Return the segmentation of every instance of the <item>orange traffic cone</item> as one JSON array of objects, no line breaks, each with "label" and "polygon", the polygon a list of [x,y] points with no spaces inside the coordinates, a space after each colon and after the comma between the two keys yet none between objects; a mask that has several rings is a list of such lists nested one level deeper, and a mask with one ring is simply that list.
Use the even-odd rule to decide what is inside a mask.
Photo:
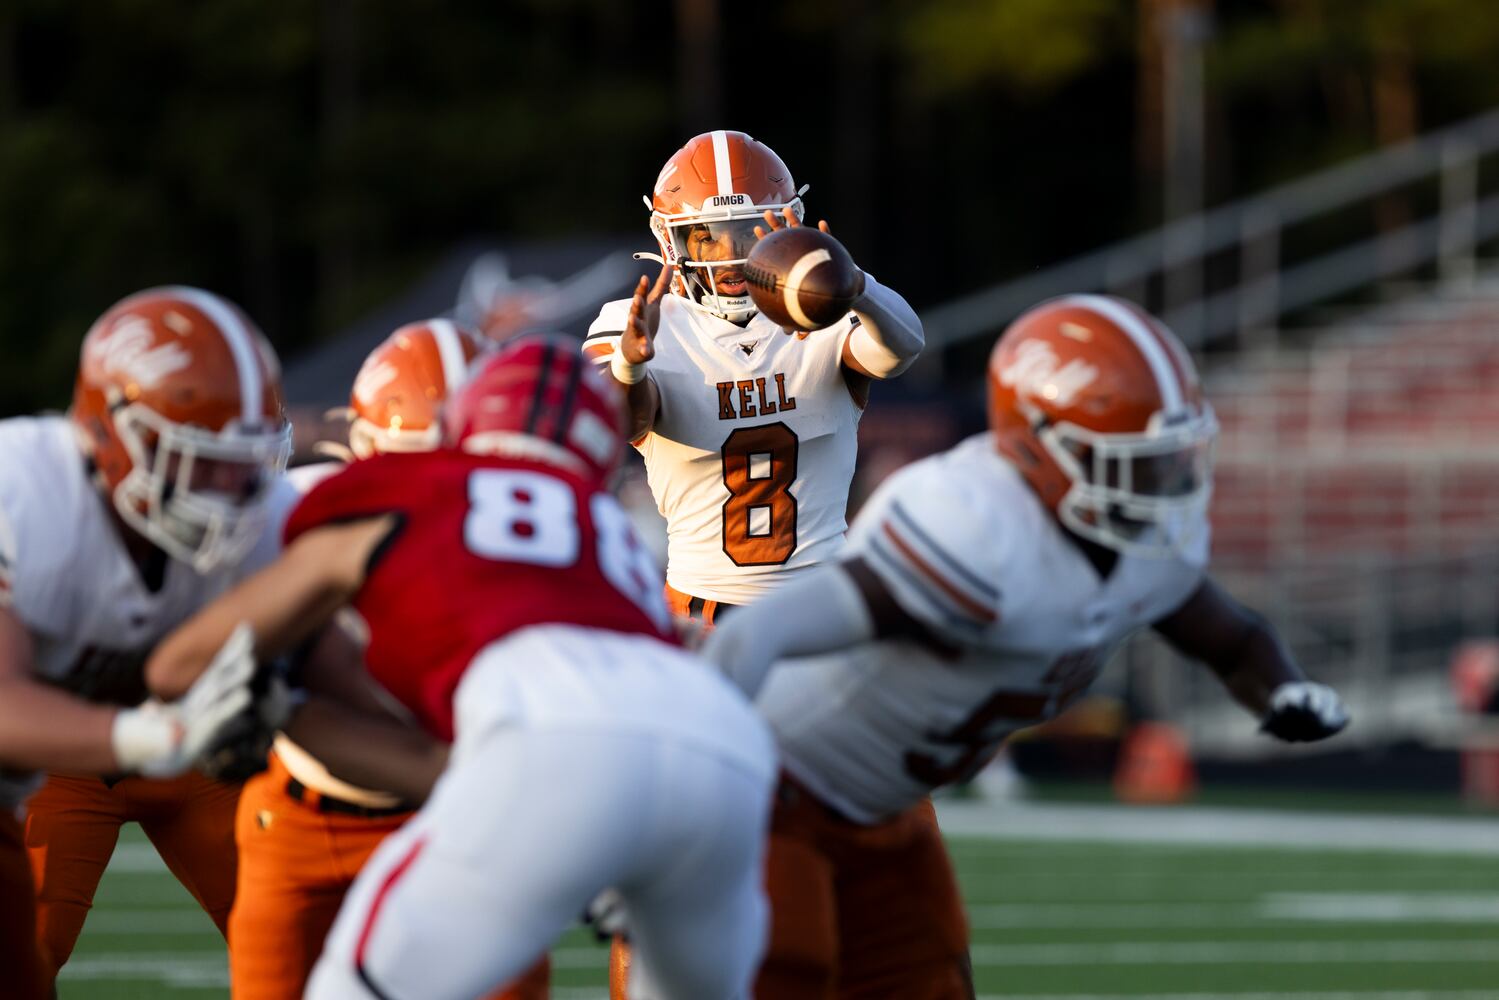
[{"label": "orange traffic cone", "polygon": [[1489,639],[1465,641],[1454,654],[1450,668],[1451,686],[1459,707],[1465,712],[1482,713],[1499,685],[1499,642]]},{"label": "orange traffic cone", "polygon": [[[1499,643],[1491,638],[1463,642],[1454,655],[1449,673],[1454,697],[1460,709],[1472,717],[1488,712],[1499,684]],[[1491,807],[1499,805],[1499,746],[1494,745],[1492,739],[1469,739],[1460,749],[1460,769],[1462,793],[1465,801]]]},{"label": "orange traffic cone", "polygon": [[1196,780],[1185,737],[1178,728],[1162,722],[1144,722],[1136,725],[1127,735],[1122,746],[1113,781],[1114,794],[1121,801],[1138,804],[1168,804],[1182,802],[1195,792]]}]

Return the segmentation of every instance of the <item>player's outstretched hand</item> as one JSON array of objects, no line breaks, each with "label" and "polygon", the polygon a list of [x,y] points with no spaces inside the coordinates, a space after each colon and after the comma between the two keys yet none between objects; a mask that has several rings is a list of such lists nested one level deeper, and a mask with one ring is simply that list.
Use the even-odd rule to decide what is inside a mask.
[{"label": "player's outstretched hand", "polygon": [[180,700],[169,704],[151,698],[134,708],[122,710],[115,716],[111,737],[116,762],[121,769],[155,777],[172,777],[185,772],[241,710],[251,703],[250,681],[255,667],[253,630],[243,623],[234,630],[207,667]]},{"label": "player's outstretched hand", "polygon": [[1309,742],[1327,738],[1344,729],[1350,720],[1349,714],[1335,690],[1325,685],[1307,681],[1281,683],[1271,694],[1270,707],[1261,724],[1260,729],[1281,740],[1289,742]]},{"label": "player's outstretched hand", "polygon": [[665,264],[653,285],[647,276],[642,275],[635,289],[624,330],[621,335],[620,350],[624,358],[629,364],[636,365],[646,363],[655,355],[653,342],[659,326],[661,298],[670,287],[675,267]]},{"label": "player's outstretched hand", "polygon": [[[786,206],[779,217],[772,211],[768,209],[764,212],[765,226],[756,226],[754,231],[757,238],[764,238],[768,233],[783,228],[796,228],[802,225],[791,206]],[[829,226],[826,220],[819,220],[818,229],[824,233],[831,235]]]}]

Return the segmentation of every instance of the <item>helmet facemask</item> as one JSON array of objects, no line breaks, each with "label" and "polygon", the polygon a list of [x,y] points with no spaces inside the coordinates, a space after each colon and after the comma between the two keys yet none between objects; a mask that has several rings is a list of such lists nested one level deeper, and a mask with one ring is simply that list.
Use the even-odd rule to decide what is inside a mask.
[{"label": "helmet facemask", "polygon": [[440,427],[436,422],[424,428],[414,429],[401,426],[399,417],[394,417],[391,427],[384,427],[364,417],[356,416],[351,420],[349,432],[349,450],[354,457],[361,459],[388,453],[417,453],[435,450],[441,444]]},{"label": "helmet facemask", "polygon": [[1065,526],[1084,538],[1123,553],[1164,559],[1188,550],[1197,540],[1212,493],[1212,473],[1218,424],[1211,408],[1204,403],[1199,413],[1167,419],[1161,411],[1153,414],[1144,433],[1101,433],[1065,421],[1042,427],[1036,435],[1073,484],[1058,504],[1057,515]]},{"label": "helmet facemask", "polygon": [[115,412],[115,431],[130,457],[133,467],[112,492],[115,506],[125,523],[167,553],[203,574],[236,562],[246,555],[264,529],[269,492],[274,479],[284,470],[291,452],[291,428],[284,422],[275,430],[247,430],[234,423],[217,432],[170,421],[148,408],[135,403]]},{"label": "helmet facemask", "polygon": [[789,206],[799,222],[805,214],[800,195],[782,203],[754,205],[748,195],[719,195],[711,201],[733,202],[718,208],[709,206],[701,211],[689,211],[668,215],[653,211],[651,226],[666,262],[677,268],[679,288],[689,303],[703,311],[734,323],[748,322],[757,312],[743,270],[751,249],[758,240],[755,229],[765,227],[764,212],[769,211],[779,215]]}]

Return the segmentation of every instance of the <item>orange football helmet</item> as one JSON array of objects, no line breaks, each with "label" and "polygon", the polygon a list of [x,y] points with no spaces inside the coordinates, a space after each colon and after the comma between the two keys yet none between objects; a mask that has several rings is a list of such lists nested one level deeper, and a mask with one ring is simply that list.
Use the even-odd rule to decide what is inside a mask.
[{"label": "orange football helmet", "polygon": [[291,428],[283,412],[278,359],[262,333],[236,306],[213,293],[176,285],[142,291],[117,303],[95,322],[85,337],[70,418],[94,475],[125,523],[170,555],[204,572],[240,559],[262,531],[268,487],[285,466],[291,448]]},{"label": "orange football helmet", "polygon": [[678,268],[673,290],[701,310],[733,322],[744,322],[756,313],[742,269],[751,247],[756,243],[755,226],[764,226],[763,213],[768,209],[778,215],[789,206],[799,220],[805,215],[800,196],[807,188],[797,189],[785,164],[770,148],[742,132],[718,130],[695,136],[667,160],[656,181],[652,198],[645,199],[651,210],[651,229],[657,240],[663,261]]},{"label": "orange football helmet", "polygon": [[1100,295],[1071,295],[1044,302],[1018,317],[997,341],[989,360],[989,422],[998,447],[1064,525],[1081,536],[1120,551],[1164,555],[1184,548],[1202,523],[1211,492],[1213,451],[1218,429],[1212,409],[1204,400],[1195,366],[1181,342],[1163,323],[1124,299]]},{"label": "orange football helmet", "polygon": [[466,380],[469,366],[482,351],[480,337],[464,326],[445,319],[434,319],[401,326],[376,348],[363,363],[352,386],[350,410],[349,448],[355,458],[366,458],[378,453],[426,451],[439,446],[441,433],[438,411],[443,401]]}]

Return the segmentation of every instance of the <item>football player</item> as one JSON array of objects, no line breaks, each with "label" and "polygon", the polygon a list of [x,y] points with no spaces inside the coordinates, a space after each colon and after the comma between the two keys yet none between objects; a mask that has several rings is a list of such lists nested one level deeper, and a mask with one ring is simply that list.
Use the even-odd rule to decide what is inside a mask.
[{"label": "football player", "polygon": [[844,541],[846,503],[855,460],[857,425],[872,380],[896,377],[916,359],[924,340],[919,318],[898,294],[868,277],[852,312],[831,327],[798,337],[756,312],[742,268],[750,248],[767,229],[800,225],[804,214],[800,193],[783,161],[768,147],[741,132],[718,130],[697,136],[670,157],[660,173],[649,205],[663,269],[654,286],[643,276],[633,298],[607,303],[591,326],[583,350],[628,390],[631,438],[645,459],[650,486],[668,526],[667,592],[673,611],[711,623],[719,609],[748,603],[835,553]]},{"label": "football player", "polygon": [[[246,781],[236,819],[239,866],[237,890],[229,922],[231,996],[238,1000],[299,1000],[307,980],[349,885],[380,841],[407,821],[414,807],[389,793],[358,787],[335,777],[311,754],[280,733],[264,771]],[[391,452],[430,451],[439,444],[438,406],[460,385],[482,346],[475,333],[450,321],[435,319],[399,327],[366,358],[352,386],[347,454],[353,460]],[[503,996],[513,1000],[545,1000],[548,972],[544,963]],[[287,477],[304,493],[341,467],[336,462],[292,468]]]},{"label": "football player", "polygon": [[[677,645],[658,574],[617,502],[603,489],[623,447],[624,411],[616,390],[563,338],[521,337],[487,360],[444,409],[444,449],[424,454],[389,454],[354,463],[314,488],[291,515],[282,558],[201,614],[160,647],[147,668],[152,680],[193,677],[241,620],[252,623],[261,653],[290,648],[344,604],[353,604],[369,625],[368,670],[436,738],[454,743],[449,763],[420,812],[378,848],[350,891],[309,984],[309,998],[468,998],[511,980],[533,964],[601,889],[613,887],[625,898],[639,954],[634,985],[638,997],[726,1000],[747,990],[766,930],[760,861],[775,767],[769,733],[736,691]],[[292,719],[291,734],[321,756],[329,727],[306,723],[313,699]]]},{"label": "football player", "polygon": [[760,998],[911,997],[971,998],[962,902],[926,795],[986,764],[1008,733],[1052,717],[1087,688],[1112,651],[1135,630],[1150,625],[1183,653],[1205,662],[1268,733],[1283,740],[1319,740],[1342,730],[1349,718],[1332,689],[1308,681],[1268,622],[1230,598],[1207,574],[1209,535],[1207,513],[1216,425],[1187,352],[1166,326],[1121,298],[1077,294],[1041,304],[1018,318],[997,342],[989,363],[990,431],[893,474],[860,512],[843,559],[806,576],[724,622],[704,649],[756,702],[778,736],[784,775],[775,810],[768,866],[773,938],[755,990]]},{"label": "football player", "polygon": [[[109,309],[85,336],[73,404],[68,414],[0,421],[0,737],[0,764],[52,773],[29,799],[24,834],[34,881],[41,982],[49,985],[73,948],[122,824],[137,820],[168,866],[223,931],[234,891],[233,815],[239,789],[193,773],[181,775],[223,717],[194,719],[154,702],[131,709],[146,697],[140,668],[154,643],[233,581],[262,537],[267,509],[290,447],[290,428],[282,412],[277,361],[264,336],[239,309],[218,296],[195,288],[171,287],[138,292]],[[11,867],[19,841],[7,817],[0,822]],[[13,786],[0,816],[8,817],[23,795]],[[6,889],[2,896],[10,908],[32,897]],[[26,935],[6,934],[16,948]]]},{"label": "football player", "polygon": [[[630,438],[644,458],[649,485],[667,526],[667,596],[673,613],[710,627],[724,611],[751,602],[837,553],[844,541],[847,499],[856,459],[858,423],[873,380],[896,377],[913,363],[925,342],[920,320],[900,295],[866,275],[864,292],[843,320],[819,332],[785,331],[755,309],[743,268],[751,247],[767,230],[802,224],[804,193],[776,152],[743,132],[717,130],[694,137],[668,159],[647,202],[663,268],[653,286],[642,276],[632,299],[606,303],[585,338],[584,352],[625,388],[630,410]],[[611,958],[611,996],[623,1000],[629,950],[617,944]]]}]

